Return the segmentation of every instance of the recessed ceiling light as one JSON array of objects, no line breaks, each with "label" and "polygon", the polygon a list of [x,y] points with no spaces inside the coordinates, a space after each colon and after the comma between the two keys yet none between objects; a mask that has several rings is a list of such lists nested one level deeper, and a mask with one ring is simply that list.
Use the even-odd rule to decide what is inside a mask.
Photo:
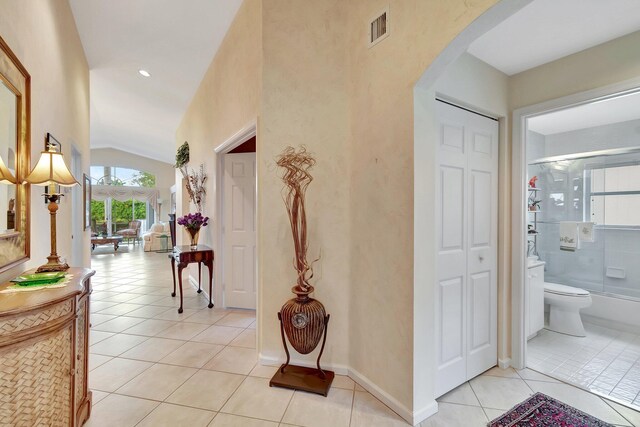
[{"label": "recessed ceiling light", "polygon": [[143,69],[141,69],[137,72],[140,72],[138,73],[145,77],[149,77],[152,75],[149,72]]}]

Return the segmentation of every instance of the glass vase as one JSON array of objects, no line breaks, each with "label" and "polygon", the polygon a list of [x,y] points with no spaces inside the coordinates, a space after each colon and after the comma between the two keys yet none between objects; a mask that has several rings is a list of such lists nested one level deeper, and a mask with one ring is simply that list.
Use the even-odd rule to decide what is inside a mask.
[{"label": "glass vase", "polygon": [[190,236],[190,249],[192,250],[196,250],[198,245],[199,236],[200,228],[197,229],[187,228],[187,230]]}]

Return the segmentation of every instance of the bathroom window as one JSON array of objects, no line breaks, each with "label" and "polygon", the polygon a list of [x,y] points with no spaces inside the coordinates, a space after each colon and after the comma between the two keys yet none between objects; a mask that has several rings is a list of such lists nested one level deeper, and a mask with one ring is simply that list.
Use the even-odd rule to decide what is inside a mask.
[{"label": "bathroom window", "polygon": [[586,172],[590,175],[590,193],[588,198],[589,204],[587,212],[591,220],[598,225],[619,227],[624,226],[640,227],[640,165],[614,165],[605,167],[594,168]]}]

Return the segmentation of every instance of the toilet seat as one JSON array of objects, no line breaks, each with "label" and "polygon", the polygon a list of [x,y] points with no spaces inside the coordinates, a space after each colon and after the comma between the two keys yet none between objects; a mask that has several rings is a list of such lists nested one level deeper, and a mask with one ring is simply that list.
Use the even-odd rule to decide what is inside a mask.
[{"label": "toilet seat", "polygon": [[565,296],[572,297],[586,297],[590,296],[590,292],[583,289],[554,283],[544,282],[544,291],[548,293]]}]

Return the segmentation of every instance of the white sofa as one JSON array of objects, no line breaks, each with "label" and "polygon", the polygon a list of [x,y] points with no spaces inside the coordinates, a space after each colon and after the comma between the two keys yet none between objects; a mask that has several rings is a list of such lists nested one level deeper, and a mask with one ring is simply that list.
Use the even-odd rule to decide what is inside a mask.
[{"label": "white sofa", "polygon": [[144,250],[145,252],[154,251],[158,251],[163,249],[163,239],[158,236],[168,236],[167,245],[168,248],[171,248],[171,241],[169,224],[167,223],[159,222],[152,225],[149,231],[143,234]]}]

